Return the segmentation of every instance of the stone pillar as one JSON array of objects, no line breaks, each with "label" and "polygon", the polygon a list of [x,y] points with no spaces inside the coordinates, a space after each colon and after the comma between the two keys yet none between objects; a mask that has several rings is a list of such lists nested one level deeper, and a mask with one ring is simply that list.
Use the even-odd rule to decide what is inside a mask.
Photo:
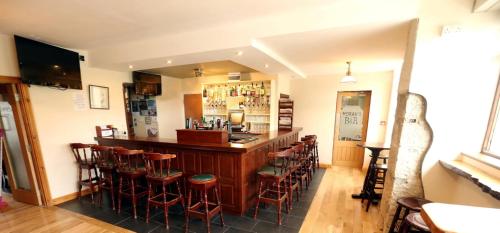
[{"label": "stone pillar", "polygon": [[391,146],[391,151],[380,208],[380,213],[379,228],[388,233],[389,228],[397,206],[396,200],[401,197],[424,197],[424,191],[421,177],[422,165],[425,156],[432,142],[432,131],[425,117],[427,104],[425,98],[419,94],[410,93],[406,94],[401,94],[398,98],[398,109],[401,110],[396,112],[396,117],[393,132]]}]

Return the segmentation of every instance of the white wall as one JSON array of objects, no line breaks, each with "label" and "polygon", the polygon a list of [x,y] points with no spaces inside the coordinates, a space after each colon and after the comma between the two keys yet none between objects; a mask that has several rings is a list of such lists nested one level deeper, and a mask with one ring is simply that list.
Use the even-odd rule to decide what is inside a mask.
[{"label": "white wall", "polygon": [[185,128],[184,115],[183,92],[183,83],[182,79],[172,78],[173,77],[162,76],[162,95],[156,97],[157,111],[157,115],[159,135],[160,138],[165,138],[176,139],[176,130]]},{"label": "white wall", "polygon": [[302,134],[316,134],[320,143],[319,149],[320,163],[325,164],[332,164],[332,158],[335,121],[337,91],[343,91],[372,90],[369,121],[367,136],[367,141],[376,142],[383,142],[385,139],[386,129],[386,125],[380,125],[380,121],[387,121],[391,94],[393,76],[392,72],[380,72],[376,73],[353,74],[358,80],[357,84],[345,85],[339,83],[343,75],[320,77],[310,77],[306,79],[292,79],[290,87],[291,91],[291,96],[294,101],[294,125],[303,127]]},{"label": "white wall", "polygon": [[[87,62],[81,62],[81,70],[83,90],[68,90],[62,91],[45,87],[32,85],[29,90],[31,98],[35,121],[41,146],[42,154],[47,173],[52,199],[77,191],[77,170],[76,163],[68,144],[74,142],[94,143],[96,125],[112,124],[122,130],[126,129],[124,106],[122,94],[122,82],[131,82],[131,75],[127,72],[119,72],[87,67],[88,57]],[[9,76],[19,76],[13,36],[0,34],[0,75]],[[110,110],[91,110],[88,106],[88,88],[89,84],[109,87],[110,105]],[[73,97],[75,93],[82,93],[87,107],[82,111],[74,110]]]},{"label": "white wall", "polygon": [[[434,201],[495,207],[500,208],[499,201],[484,193],[476,186],[470,182],[446,170],[437,162],[441,159],[451,159],[457,156],[461,152],[469,152],[476,153],[480,151],[486,129],[499,74],[500,64],[500,14],[496,12],[471,14],[472,1],[466,0],[452,0],[438,1],[424,0],[422,4],[413,72],[409,91],[421,94],[427,99],[427,118],[434,133],[433,143],[425,159],[423,167],[423,180],[426,197]],[[441,37],[442,27],[447,25],[460,25],[463,29],[463,33]]]}]

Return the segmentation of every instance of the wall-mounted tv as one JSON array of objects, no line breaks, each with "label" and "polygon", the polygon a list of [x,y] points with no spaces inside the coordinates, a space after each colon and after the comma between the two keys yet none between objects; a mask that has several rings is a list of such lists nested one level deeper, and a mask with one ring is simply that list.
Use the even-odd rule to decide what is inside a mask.
[{"label": "wall-mounted tv", "polygon": [[160,95],[162,94],[161,79],[161,75],[147,73],[143,72],[135,71],[133,73],[133,81],[135,85],[135,91],[137,95],[150,95],[155,96]]},{"label": "wall-mounted tv", "polygon": [[37,85],[58,87],[59,88],[82,89],[79,54],[75,52],[47,44],[25,38],[18,36],[14,36],[16,47],[21,79],[23,83]]}]

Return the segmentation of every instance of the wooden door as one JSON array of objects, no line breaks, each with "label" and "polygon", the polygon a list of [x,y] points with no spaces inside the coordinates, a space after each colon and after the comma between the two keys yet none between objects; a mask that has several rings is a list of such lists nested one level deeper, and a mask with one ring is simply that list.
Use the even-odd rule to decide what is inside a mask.
[{"label": "wooden door", "polygon": [[354,92],[338,92],[337,99],[334,140],[333,157],[333,165],[345,166],[361,168],[364,160],[364,148],[357,146],[359,143],[367,141],[366,140],[370,105],[371,91],[358,91]]},{"label": "wooden door", "polygon": [[190,118],[190,117],[194,120],[198,120],[196,121],[201,122],[202,116],[202,95],[200,94],[185,94],[184,97],[184,104],[185,118]]},{"label": "wooden door", "polygon": [[0,127],[4,132],[1,142],[3,162],[8,174],[8,183],[14,200],[35,205],[40,205],[41,201],[38,195],[38,189],[33,172],[35,170],[33,166],[31,158],[32,148],[28,139],[27,126],[23,119],[25,118],[23,108],[20,102],[20,96],[18,92],[19,85],[11,84],[0,84]]}]

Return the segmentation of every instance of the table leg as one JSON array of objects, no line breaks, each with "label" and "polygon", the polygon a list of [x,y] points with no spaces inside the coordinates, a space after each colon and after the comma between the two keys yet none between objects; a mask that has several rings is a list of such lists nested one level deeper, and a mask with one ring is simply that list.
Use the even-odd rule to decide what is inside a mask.
[{"label": "table leg", "polygon": [[372,172],[374,172],[374,168],[380,153],[380,150],[371,150],[372,154],[372,157],[369,164],[366,175],[364,180],[363,187],[359,194],[353,194],[350,196],[354,199],[358,199],[367,198],[367,196],[366,189],[368,184],[368,180]]}]

